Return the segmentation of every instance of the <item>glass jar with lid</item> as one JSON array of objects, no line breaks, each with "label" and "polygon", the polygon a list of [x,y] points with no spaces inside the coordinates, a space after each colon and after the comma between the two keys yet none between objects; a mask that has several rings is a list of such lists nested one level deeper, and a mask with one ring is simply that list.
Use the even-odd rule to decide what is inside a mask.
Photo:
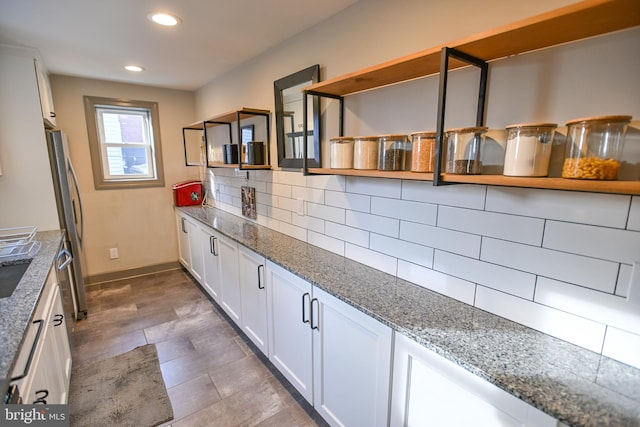
[{"label": "glass jar with lid", "polygon": [[385,171],[397,171],[410,170],[411,166],[411,143],[408,138],[409,135],[395,134],[393,135],[382,135],[378,136],[378,170]]},{"label": "glass jar with lid", "polygon": [[548,175],[549,165],[551,154],[554,131],[558,125],[554,123],[531,123],[527,124],[515,124],[506,127],[507,135],[503,174],[509,176],[518,176],[543,177]]},{"label": "glass jar with lid", "polygon": [[446,154],[445,173],[454,174],[482,174],[482,168],[481,152],[485,137],[488,127],[469,127],[467,128],[451,129],[446,131],[445,142],[446,140]]},{"label": "glass jar with lid", "polygon": [[330,140],[330,167],[334,169],[349,169],[353,168],[354,141],[352,137],[337,137]]},{"label": "glass jar with lid", "polygon": [[436,132],[431,131],[429,132],[415,132],[411,134],[412,148],[412,158],[410,171],[414,172],[433,172],[434,168],[436,141]]},{"label": "glass jar with lid", "polygon": [[562,177],[567,178],[601,180],[616,180],[620,166],[620,157],[623,147],[623,142],[627,127],[631,120],[631,116],[625,115],[616,115],[614,116],[600,116],[577,119],[567,122],[567,139],[565,149],[565,157],[562,170]]},{"label": "glass jar with lid", "polygon": [[377,169],[378,161],[378,139],[374,136],[361,136],[357,137],[354,137],[354,151],[353,168],[361,170],[373,170]]}]

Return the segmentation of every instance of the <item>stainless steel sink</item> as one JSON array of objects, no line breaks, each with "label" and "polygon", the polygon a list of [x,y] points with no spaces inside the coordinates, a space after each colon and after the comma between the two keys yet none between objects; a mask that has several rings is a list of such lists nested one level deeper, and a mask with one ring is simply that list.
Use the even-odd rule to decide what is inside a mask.
[{"label": "stainless steel sink", "polygon": [[32,260],[27,260],[27,261],[19,263],[0,266],[0,298],[5,298],[11,296]]}]

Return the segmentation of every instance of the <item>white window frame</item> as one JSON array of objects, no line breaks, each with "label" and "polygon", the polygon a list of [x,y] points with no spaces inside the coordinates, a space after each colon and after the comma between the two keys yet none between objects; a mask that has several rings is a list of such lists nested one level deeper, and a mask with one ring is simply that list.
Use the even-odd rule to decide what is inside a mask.
[{"label": "white window frame", "polygon": [[[153,102],[125,100],[88,96],[84,96],[84,102],[95,189],[114,189],[164,186],[164,178],[157,103]],[[145,124],[142,143],[133,143],[125,141],[108,141],[105,137],[104,118],[109,112],[130,114],[140,116]],[[134,174],[118,173],[109,168],[108,153],[109,149],[122,147],[133,148],[144,148],[148,167],[146,174]]]}]

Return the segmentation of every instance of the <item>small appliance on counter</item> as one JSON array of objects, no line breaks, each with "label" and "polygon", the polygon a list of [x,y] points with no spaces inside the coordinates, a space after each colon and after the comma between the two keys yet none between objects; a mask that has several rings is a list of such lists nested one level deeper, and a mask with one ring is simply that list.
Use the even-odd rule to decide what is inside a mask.
[{"label": "small appliance on counter", "polygon": [[172,187],[174,198],[174,204],[179,207],[184,206],[190,206],[202,204],[203,195],[202,182],[193,180],[191,181],[187,181],[174,184]]}]

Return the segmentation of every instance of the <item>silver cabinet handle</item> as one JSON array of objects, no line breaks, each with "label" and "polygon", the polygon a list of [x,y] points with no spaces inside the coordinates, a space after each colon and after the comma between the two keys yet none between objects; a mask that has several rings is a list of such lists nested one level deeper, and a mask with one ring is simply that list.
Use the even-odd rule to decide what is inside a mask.
[{"label": "silver cabinet handle", "polygon": [[188,233],[185,226],[185,219],[183,216],[181,219],[181,226],[183,233]]},{"label": "silver cabinet handle", "polygon": [[214,256],[218,256],[218,254],[216,248],[216,244],[217,238],[214,236],[210,236],[210,251]]},{"label": "silver cabinet handle", "polygon": [[[58,262],[57,268],[60,272],[61,271],[65,268],[72,262],[73,258],[71,254],[66,248],[62,248],[60,252],[58,254],[56,258]],[[66,256],[66,259],[63,261],[61,261],[62,256],[63,257]]]}]

